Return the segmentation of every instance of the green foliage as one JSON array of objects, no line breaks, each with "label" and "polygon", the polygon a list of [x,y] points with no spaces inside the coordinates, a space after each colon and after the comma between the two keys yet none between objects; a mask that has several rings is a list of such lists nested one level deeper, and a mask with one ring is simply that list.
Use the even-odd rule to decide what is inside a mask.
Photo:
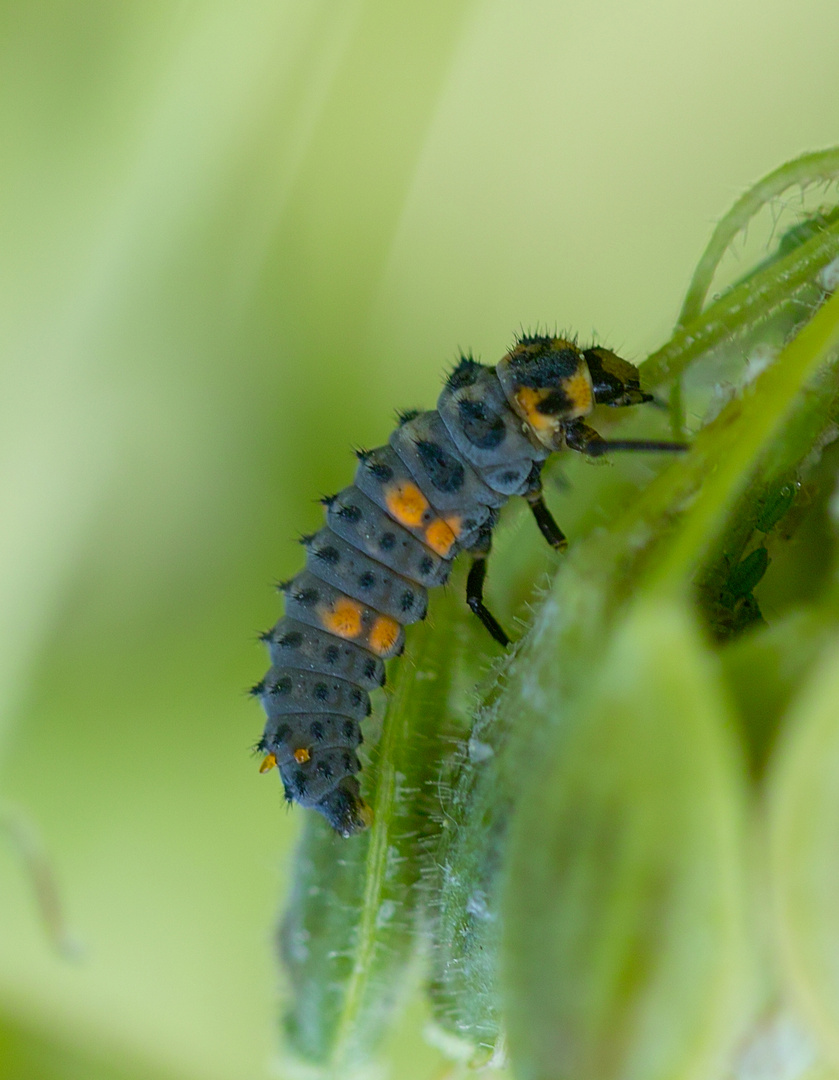
[{"label": "green foliage", "polygon": [[520,1076],[674,1078],[713,1075],[743,1018],[747,987],[744,861],[745,803],[741,762],[734,744],[731,717],[717,665],[701,640],[685,605],[641,601],[627,614],[554,727],[532,783],[523,794],[511,836],[505,895],[504,988],[511,1052]]},{"label": "green foliage", "polygon": [[508,1045],[514,1073],[525,1080],[714,1077],[734,1068],[734,1051],[778,1031],[790,1001],[805,1019],[803,1041],[821,1069],[839,1066],[835,826],[839,785],[836,664],[839,579],[832,551],[839,372],[839,296],[829,296],[824,269],[839,257],[839,221],[830,207],[784,235],[771,258],[701,310],[723,252],[763,206],[788,188],[837,178],[839,151],[793,161],[757,185],[721,223],[692,283],[676,335],[642,367],[645,386],[670,393],[672,426],[706,412],[684,459],[657,461],[658,475],[629,498],[615,488],[606,527],[578,537],[537,607],[529,630],[484,683],[470,720],[462,712],[492,648],[444,596],[434,610],[436,626],[413,631],[366,775],[377,815],[369,837],[341,843],[313,820],[303,833],[282,946],[291,984],[287,1029],[294,1052],[330,1075],[365,1068],[376,1056],[414,953],[422,955],[436,1039],[476,1065],[502,1062]]},{"label": "green foliage", "polygon": [[447,781],[438,771],[466,730],[465,716],[458,717],[457,706],[448,707],[455,671],[464,665],[469,630],[458,625],[451,593],[437,597],[427,620],[412,637],[398,669],[383,730],[376,732],[376,720],[367,724],[367,741],[375,743],[366,757],[365,774],[376,791],[372,803],[376,825],[351,844],[343,843],[319,815],[309,815],[300,843],[291,900],[281,933],[282,955],[295,989],[284,1021],[289,1043],[300,1056],[340,1072],[365,1059],[374,1051],[405,988],[423,884],[434,873],[430,846],[440,829],[439,807],[434,797],[436,786]]}]

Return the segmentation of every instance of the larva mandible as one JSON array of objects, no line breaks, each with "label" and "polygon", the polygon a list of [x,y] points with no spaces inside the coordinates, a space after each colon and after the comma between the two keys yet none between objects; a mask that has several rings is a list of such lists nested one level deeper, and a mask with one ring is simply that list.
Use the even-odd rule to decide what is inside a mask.
[{"label": "larva mandible", "polygon": [[434,411],[402,414],[387,446],[360,452],[354,483],[324,501],[326,525],[305,540],[306,568],[283,586],[286,613],[263,638],[270,651],[271,669],[251,692],[262,701],[268,719],[258,749],[263,755],[262,772],[278,765],[286,799],[317,810],[345,838],[369,826],[373,814],[359,792],[357,748],[362,740],[360,724],[370,711],[369,691],[385,684],[384,661],[402,652],[405,626],[426,617],[428,588],[445,583],[457,553],[468,551],[473,559],[467,582],[467,603],[495,640],[506,647],[510,640],[483,602],[483,587],[492,534],[501,507],[512,495],[524,496],[546,541],[558,550],[568,543],[543,501],[540,474],[546,458],[563,447],[595,457],[611,450],[685,450],[685,444],[653,441],[607,441],[583,421],[598,403],[620,408],[653,400],[640,389],[639,369],[603,347],[580,349],[574,341],[559,337],[523,336],[494,368],[464,356],[448,377]]}]

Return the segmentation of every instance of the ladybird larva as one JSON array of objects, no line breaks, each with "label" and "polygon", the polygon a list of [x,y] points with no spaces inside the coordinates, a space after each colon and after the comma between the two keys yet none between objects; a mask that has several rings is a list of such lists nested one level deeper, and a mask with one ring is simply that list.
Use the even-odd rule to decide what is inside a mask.
[{"label": "ladybird larva", "polygon": [[385,684],[384,661],[402,651],[405,626],[426,617],[428,588],[446,583],[455,555],[464,550],[473,557],[466,589],[468,605],[499,645],[509,645],[507,635],[483,603],[483,587],[493,531],[501,508],[512,495],[525,497],[547,542],[560,550],[567,541],[543,501],[540,474],[547,457],[564,447],[594,457],[612,450],[676,451],[686,449],[685,444],[653,441],[607,441],[583,421],[599,403],[619,408],[653,400],[641,390],[638,368],[600,346],[584,349],[561,337],[523,336],[494,368],[464,356],[447,378],[434,411],[402,413],[387,446],[360,452],[353,484],[324,502],[326,523],[319,532],[305,539],[306,567],[283,587],[286,614],[263,638],[269,648],[272,668],[254,690],[266,710],[267,722],[257,749],[264,755],[262,772],[277,765],[287,800],[317,810],[345,838],[366,828],[373,819],[358,782],[361,723],[370,710],[368,691]]}]

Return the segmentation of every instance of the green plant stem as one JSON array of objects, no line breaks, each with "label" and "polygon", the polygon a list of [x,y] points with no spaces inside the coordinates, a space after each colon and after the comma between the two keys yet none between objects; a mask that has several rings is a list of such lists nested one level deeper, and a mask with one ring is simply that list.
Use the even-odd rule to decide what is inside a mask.
[{"label": "green plant stem", "polygon": [[[758,379],[753,389],[729,405],[713,426],[713,435],[700,434],[693,452],[703,480],[690,510],[677,528],[652,575],[653,585],[672,587],[675,580],[684,581],[692,576],[700,560],[715,543],[724,524],[726,513],[749,482],[760,457],[780,434],[791,414],[799,405],[798,395],[839,346],[839,299],[838,295],[831,299]],[[826,405],[836,394],[835,383],[825,384],[822,395],[815,391],[808,402],[815,410]]]},{"label": "green plant stem", "polygon": [[651,355],[643,364],[644,384],[653,387],[679,375],[696,359],[723,343],[753,331],[790,303],[799,290],[812,285],[821,269],[839,255],[839,223],[835,223],[785,256],[734,287],[705,312],[679,327],[669,342]]},{"label": "green plant stem", "polygon": [[737,234],[746,228],[747,224],[764,205],[794,186],[803,187],[817,183],[839,179],[839,147],[827,150],[807,153],[773,171],[742,195],[718,224],[706,249],[697,266],[688,289],[676,326],[681,328],[699,317],[714,275],[722,257]]}]

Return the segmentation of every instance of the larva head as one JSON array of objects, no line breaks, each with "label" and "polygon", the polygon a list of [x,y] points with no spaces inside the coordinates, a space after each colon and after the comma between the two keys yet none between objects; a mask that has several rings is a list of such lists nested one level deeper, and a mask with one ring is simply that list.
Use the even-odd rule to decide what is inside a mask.
[{"label": "larva head", "polygon": [[598,403],[628,405],[650,399],[640,391],[638,370],[608,350],[599,348],[582,350],[572,341],[556,337],[522,337],[497,366],[496,372],[509,402],[536,440],[552,451],[562,447],[565,428],[572,422],[590,414]]},{"label": "larva head", "polygon": [[597,347],[585,350],[583,354],[590,372],[596,403],[614,406],[625,406],[643,403],[652,400],[652,396],[640,390],[640,375],[638,369],[609,350]]},{"label": "larva head", "polygon": [[573,421],[587,415],[593,410],[595,402],[593,385],[583,352],[572,342],[562,338],[540,337],[523,337],[497,366],[496,371],[510,405],[536,439],[551,450],[560,449],[564,428]]}]

